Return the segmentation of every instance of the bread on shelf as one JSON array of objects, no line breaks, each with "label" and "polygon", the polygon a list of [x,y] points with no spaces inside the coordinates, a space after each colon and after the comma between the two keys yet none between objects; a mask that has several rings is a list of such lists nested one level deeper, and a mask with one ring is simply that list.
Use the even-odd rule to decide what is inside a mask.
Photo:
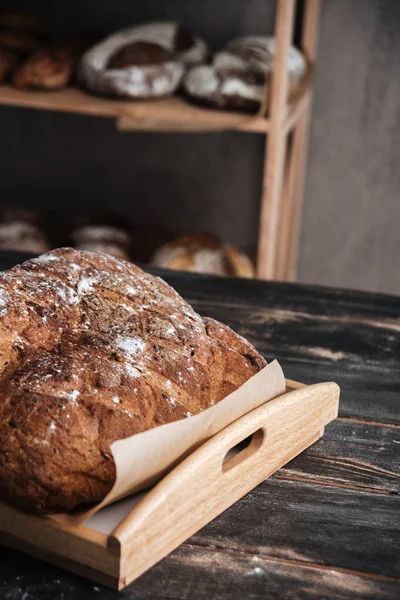
[{"label": "bread on shelf", "polygon": [[[247,36],[233,40],[221,51],[215,54],[211,64],[198,65],[189,70],[184,77],[182,86],[185,94],[188,99],[198,104],[215,108],[234,110],[241,110],[252,113],[256,113],[267,99],[269,82],[273,67],[275,55],[275,38],[266,36]],[[307,66],[305,58],[299,50],[292,46],[290,50],[288,63],[289,89],[289,96],[299,84],[306,71]]]},{"label": "bread on shelf", "polygon": [[204,59],[207,51],[205,43],[199,38],[192,35],[177,23],[168,22],[150,23],[122,30],[110,36],[86,52],[82,58],[79,71],[80,82],[89,90],[99,94],[137,99],[149,99],[169,96],[176,90],[181,80],[186,64],[194,64]]},{"label": "bread on shelf", "polygon": [[225,276],[254,277],[254,268],[249,258],[244,254],[226,242],[222,242],[210,235],[200,234],[181,235],[161,246],[155,253],[151,261],[154,266],[165,268]]},{"label": "bread on shelf", "polygon": [[47,90],[53,90],[66,87],[71,81],[75,73],[75,69],[78,62],[83,53],[93,42],[93,35],[80,35],[67,40],[54,42],[41,47],[27,58],[16,70],[13,77],[13,84],[19,88],[27,88]]},{"label": "bread on shelf", "polygon": [[31,211],[19,209],[2,210],[0,217],[0,249],[14,250],[24,252],[40,253],[47,252],[50,248],[48,241],[45,234],[38,223],[38,216]]},{"label": "bread on shelf", "polygon": [[94,252],[100,252],[105,253],[120,259],[130,260],[130,249],[132,246],[132,237],[129,232],[114,225],[103,224],[99,223],[91,223],[74,228],[70,235],[73,245],[76,249]]}]

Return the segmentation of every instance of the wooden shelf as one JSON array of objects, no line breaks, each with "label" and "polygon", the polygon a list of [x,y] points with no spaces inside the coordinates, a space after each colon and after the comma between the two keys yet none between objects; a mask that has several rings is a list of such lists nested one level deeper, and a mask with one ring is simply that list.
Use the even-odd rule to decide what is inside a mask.
[{"label": "wooden shelf", "polygon": [[[13,87],[2,85],[0,89],[0,105],[4,105],[67,112],[112,118],[116,118],[118,127],[121,131],[138,130],[169,131],[188,131],[237,130],[246,132],[261,133],[265,134],[269,131],[270,121],[262,116],[255,116],[239,113],[199,108],[188,103],[180,97],[175,96],[161,100],[143,102],[109,99],[92,96],[78,89],[71,87],[57,91],[34,91],[20,90]],[[292,128],[306,103],[308,93],[307,88],[298,100],[288,108],[286,119],[286,127]]]},{"label": "wooden shelf", "polygon": [[[295,280],[306,163],[312,89],[312,78],[317,49],[318,18],[320,10],[321,0],[305,0],[302,12],[301,38],[299,46],[307,62],[306,72],[296,88],[291,90],[287,69],[290,47],[293,42],[297,0],[277,0],[274,34],[276,46],[274,65],[270,78],[268,92],[259,115],[253,116],[240,113],[198,108],[178,96],[156,101],[141,102],[101,98],[72,87],[52,92],[19,90],[9,86],[0,86],[0,105],[5,105],[66,112],[113,118],[121,131],[198,132],[231,130],[263,134],[265,138],[265,149],[259,224],[257,260],[257,278],[288,281]],[[264,117],[267,108],[269,118]]]}]

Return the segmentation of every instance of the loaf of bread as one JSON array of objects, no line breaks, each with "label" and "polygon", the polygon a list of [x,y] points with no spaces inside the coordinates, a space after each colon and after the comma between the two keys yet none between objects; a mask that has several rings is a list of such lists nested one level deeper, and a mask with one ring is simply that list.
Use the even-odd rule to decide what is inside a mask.
[{"label": "loaf of bread", "polygon": [[155,253],[151,261],[154,266],[199,273],[250,278],[254,277],[254,268],[249,258],[231,245],[206,234],[188,234],[181,235],[161,246]]},{"label": "loaf of bread", "polygon": [[[231,41],[223,50],[215,54],[211,64],[198,65],[189,70],[184,77],[182,88],[188,99],[198,104],[215,108],[238,110],[252,113],[257,112],[269,93],[269,85],[275,59],[276,47],[275,38],[267,36],[245,36]],[[306,72],[307,64],[304,56],[296,47],[290,46],[287,68],[289,82],[288,91],[290,97],[299,85]]]},{"label": "loaf of bread", "polygon": [[94,35],[82,35],[71,39],[52,43],[42,47],[28,57],[16,70],[13,78],[13,82],[16,87],[23,88],[42,89],[47,90],[60,89],[68,85],[73,77],[77,63],[83,53],[93,41]]},{"label": "loaf of bread", "polygon": [[48,251],[50,248],[49,244],[44,233],[36,221],[35,217],[27,211],[11,210],[2,211],[0,218],[0,249],[14,250],[19,251],[30,252],[38,254]]},{"label": "loaf of bread", "polygon": [[129,248],[132,242],[131,235],[126,231],[113,225],[95,224],[88,224],[75,228],[70,235],[74,248],[81,250],[86,250],[92,252],[100,252],[105,253],[120,259],[130,260]]},{"label": "loaf of bread", "polygon": [[96,45],[83,55],[79,70],[80,81],[88,90],[100,94],[137,99],[165,97],[173,93],[179,85],[186,64],[195,64],[205,59],[208,51],[205,42],[175,22],[158,22],[144,24],[122,30],[110,36]]},{"label": "loaf of bread", "polygon": [[20,508],[38,513],[66,511],[84,503],[100,501],[112,487],[115,477],[115,468],[110,452],[110,444],[114,441],[172,421],[189,417],[221,400],[265,366],[265,361],[250,344],[226,326],[206,317],[201,317],[165,282],[144,272],[133,264],[104,255],[65,248],[53,251],[0,274],[0,498]]},{"label": "loaf of bread", "polygon": [[16,71],[13,78],[13,84],[19,88],[48,89],[57,89],[65,87],[68,83],[71,77],[74,64],[73,56],[64,48],[57,48],[53,49],[41,48],[32,54]]}]

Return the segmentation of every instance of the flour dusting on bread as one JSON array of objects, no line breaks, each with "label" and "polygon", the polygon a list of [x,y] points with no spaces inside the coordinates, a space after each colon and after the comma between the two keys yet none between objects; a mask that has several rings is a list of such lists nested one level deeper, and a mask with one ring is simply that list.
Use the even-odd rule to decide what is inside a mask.
[{"label": "flour dusting on bread", "polygon": [[133,264],[106,255],[61,248],[0,274],[0,498],[23,508],[37,512],[66,511],[82,503],[100,501],[113,485],[116,471],[108,448],[114,441],[200,412],[225,397],[263,367],[265,362],[252,346],[226,326],[199,315],[163,280],[144,272]]}]

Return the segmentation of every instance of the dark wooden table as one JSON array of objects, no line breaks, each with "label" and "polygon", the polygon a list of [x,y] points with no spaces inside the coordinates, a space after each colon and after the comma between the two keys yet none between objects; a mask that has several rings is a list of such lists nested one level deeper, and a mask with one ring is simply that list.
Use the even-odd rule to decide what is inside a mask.
[{"label": "dark wooden table", "polygon": [[[0,600],[91,600],[168,598],[185,599],[352,599],[400,599],[400,502],[399,498],[400,408],[400,297],[296,285],[236,280],[168,273],[165,277],[200,313],[220,319],[251,340],[267,359],[279,358],[287,377],[308,383],[334,379],[341,387],[340,417],[326,429],[325,437],[250,493],[121,593],[114,592],[12,550],[0,547]],[[3,258],[2,267],[10,265]]]}]

